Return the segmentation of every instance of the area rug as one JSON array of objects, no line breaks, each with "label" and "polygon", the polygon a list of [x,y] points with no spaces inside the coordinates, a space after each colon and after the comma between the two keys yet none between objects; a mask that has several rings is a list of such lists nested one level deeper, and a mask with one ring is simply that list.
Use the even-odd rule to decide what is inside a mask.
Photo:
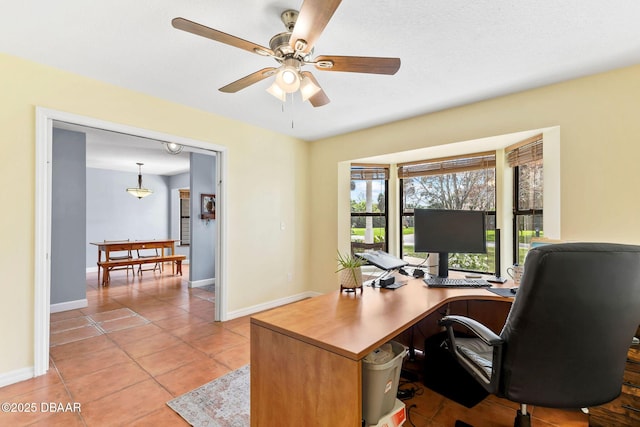
[{"label": "area rug", "polygon": [[244,366],[191,391],[169,401],[167,405],[193,426],[199,427],[203,426],[220,427],[248,427],[250,411],[250,374],[249,365]]}]

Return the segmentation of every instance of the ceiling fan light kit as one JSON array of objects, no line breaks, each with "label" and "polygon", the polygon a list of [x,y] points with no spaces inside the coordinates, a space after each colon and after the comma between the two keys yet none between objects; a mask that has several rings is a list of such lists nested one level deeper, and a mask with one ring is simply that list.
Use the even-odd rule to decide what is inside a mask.
[{"label": "ceiling fan light kit", "polygon": [[300,86],[299,67],[299,61],[293,58],[286,58],[276,75],[275,83],[286,93],[292,93],[297,91]]},{"label": "ceiling fan light kit", "polygon": [[303,66],[312,65],[319,71],[336,71],[392,75],[396,73],[400,66],[400,58],[337,56],[321,56],[311,59],[316,42],[342,0],[304,0],[299,12],[295,10],[285,10],[281,15],[281,19],[287,31],[277,34],[270,39],[268,48],[180,17],[172,19],[172,27],[204,37],[263,56],[269,56],[280,64],[278,68],[270,67],[257,71],[218,89],[226,93],[234,93],[275,74],[274,82],[267,90],[270,94],[284,102],[287,94],[300,90],[303,101],[309,101],[314,108],[331,102],[313,75],[307,71],[302,71]]}]

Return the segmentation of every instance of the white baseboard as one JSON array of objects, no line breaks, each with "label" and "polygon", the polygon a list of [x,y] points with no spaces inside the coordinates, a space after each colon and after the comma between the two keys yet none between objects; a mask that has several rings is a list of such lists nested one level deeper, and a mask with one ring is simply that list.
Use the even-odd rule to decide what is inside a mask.
[{"label": "white baseboard", "polygon": [[253,314],[262,311],[274,308],[301,300],[321,295],[323,294],[320,293],[308,291],[302,293],[279,299],[263,303],[249,307],[233,311],[227,312],[227,320],[229,320]]},{"label": "white baseboard", "polygon": [[26,367],[28,368],[23,368],[6,373],[0,374],[0,388],[5,386],[26,380],[30,379],[34,377],[34,367]]},{"label": "white baseboard", "polygon": [[82,308],[88,307],[88,301],[86,298],[84,299],[53,304],[50,305],[50,313],[54,313],[72,310]]},{"label": "white baseboard", "polygon": [[196,281],[189,281],[188,283],[190,288],[194,288],[207,286],[216,284],[215,283],[215,278],[209,278],[211,279],[207,279]]}]

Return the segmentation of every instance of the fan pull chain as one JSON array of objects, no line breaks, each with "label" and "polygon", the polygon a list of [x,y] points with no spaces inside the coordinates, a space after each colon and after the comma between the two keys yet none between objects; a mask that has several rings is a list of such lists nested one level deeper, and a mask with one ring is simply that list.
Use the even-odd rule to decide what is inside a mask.
[{"label": "fan pull chain", "polygon": [[291,129],[294,129],[294,110],[295,112],[294,103],[294,93],[292,93],[290,94],[291,106],[290,112],[291,120]]}]

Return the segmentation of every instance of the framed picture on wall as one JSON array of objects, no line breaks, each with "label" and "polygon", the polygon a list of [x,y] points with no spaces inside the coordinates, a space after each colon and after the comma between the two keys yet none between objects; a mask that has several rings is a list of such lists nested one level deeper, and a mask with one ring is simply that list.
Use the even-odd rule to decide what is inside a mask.
[{"label": "framed picture on wall", "polygon": [[215,206],[216,198],[215,194],[207,194],[201,193],[201,219],[215,219]]}]

